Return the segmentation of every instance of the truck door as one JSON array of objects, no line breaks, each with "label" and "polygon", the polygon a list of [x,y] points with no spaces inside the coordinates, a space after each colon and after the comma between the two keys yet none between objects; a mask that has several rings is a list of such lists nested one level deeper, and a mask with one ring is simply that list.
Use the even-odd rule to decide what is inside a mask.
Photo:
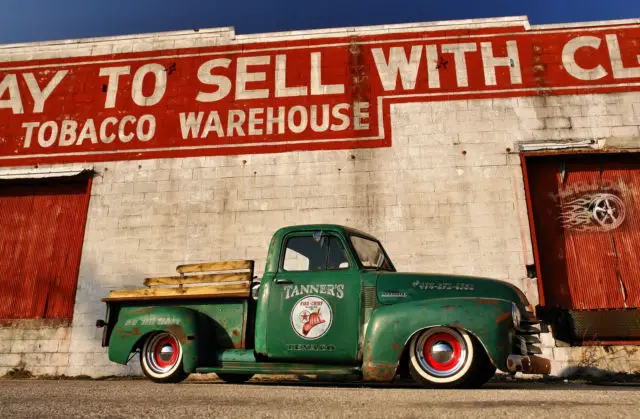
[{"label": "truck door", "polygon": [[361,282],[358,268],[340,235],[324,232],[297,232],[285,236],[277,272],[270,287],[266,340],[267,344],[267,353],[270,359],[303,362],[341,363],[356,363],[361,325]]}]

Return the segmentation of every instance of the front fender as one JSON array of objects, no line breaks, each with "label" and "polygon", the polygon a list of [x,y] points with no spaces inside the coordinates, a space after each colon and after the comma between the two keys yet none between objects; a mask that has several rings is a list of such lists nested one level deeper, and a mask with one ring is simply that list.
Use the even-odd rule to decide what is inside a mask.
[{"label": "front fender", "polygon": [[120,311],[109,340],[109,359],[114,362],[124,364],[128,362],[130,355],[149,333],[161,331],[171,332],[178,338],[183,350],[183,365],[186,372],[194,372],[198,359],[198,354],[196,337],[197,325],[197,313],[189,309],[174,307],[122,307]]},{"label": "front fender", "polygon": [[512,306],[511,301],[481,298],[447,298],[395,304],[381,307],[373,313],[366,330],[364,346],[363,375],[366,380],[391,381],[395,375],[404,349],[413,335],[424,328],[435,326],[447,326],[463,329],[475,336],[485,348],[491,360],[497,368],[506,371],[506,360],[510,353],[512,338],[514,331],[511,312]]}]

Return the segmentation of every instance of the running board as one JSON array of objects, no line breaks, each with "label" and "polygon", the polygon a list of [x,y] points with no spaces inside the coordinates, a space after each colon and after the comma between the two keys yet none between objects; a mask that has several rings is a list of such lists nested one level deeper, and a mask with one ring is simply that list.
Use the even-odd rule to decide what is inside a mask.
[{"label": "running board", "polygon": [[361,375],[361,371],[360,367],[352,367],[310,364],[280,363],[262,362],[223,362],[219,365],[211,367],[201,367],[196,369],[196,373],[226,373],[249,374],[283,374],[302,375],[306,374],[321,375]]}]

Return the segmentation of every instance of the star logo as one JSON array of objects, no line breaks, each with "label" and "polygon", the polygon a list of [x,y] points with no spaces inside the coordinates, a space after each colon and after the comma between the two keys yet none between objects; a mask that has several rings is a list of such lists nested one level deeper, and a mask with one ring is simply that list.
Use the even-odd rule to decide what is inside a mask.
[{"label": "star logo", "polygon": [[301,313],[301,320],[305,323],[309,321],[309,313],[307,311],[303,311],[305,312]]}]

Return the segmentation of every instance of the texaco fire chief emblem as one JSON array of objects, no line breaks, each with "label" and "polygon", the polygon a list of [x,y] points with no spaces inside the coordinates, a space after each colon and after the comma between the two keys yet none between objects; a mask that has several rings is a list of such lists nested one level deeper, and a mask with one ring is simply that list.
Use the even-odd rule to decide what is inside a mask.
[{"label": "texaco fire chief emblem", "polygon": [[308,296],[299,300],[293,307],[291,313],[291,324],[293,329],[298,335],[304,339],[311,340],[317,339],[324,335],[330,329],[332,322],[332,314],[331,307],[325,299],[317,296]]}]

